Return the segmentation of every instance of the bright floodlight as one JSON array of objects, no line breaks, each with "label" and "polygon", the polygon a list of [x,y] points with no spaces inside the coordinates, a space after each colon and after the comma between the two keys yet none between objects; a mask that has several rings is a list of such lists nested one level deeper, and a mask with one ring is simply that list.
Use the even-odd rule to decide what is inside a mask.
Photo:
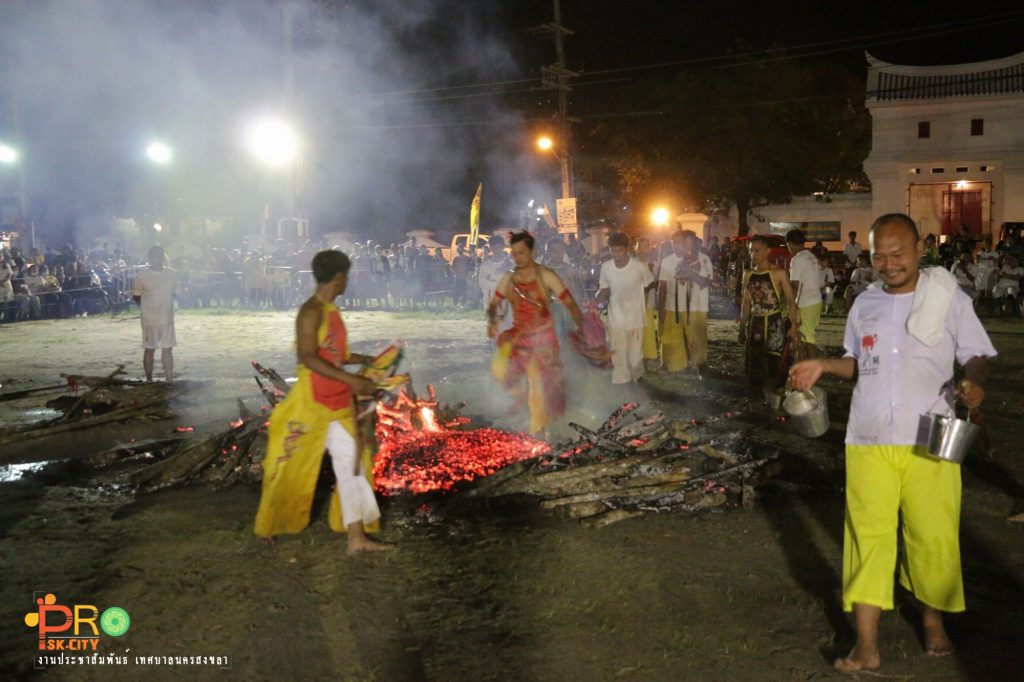
[{"label": "bright floodlight", "polygon": [[264,163],[273,167],[280,167],[291,163],[297,155],[299,143],[295,132],[287,123],[275,118],[265,118],[256,121],[248,128],[246,139],[247,145],[251,153]]},{"label": "bright floodlight", "polygon": [[162,225],[159,223],[154,223],[153,227],[154,231],[159,232],[163,231],[162,230]]},{"label": "bright floodlight", "polygon": [[14,164],[18,159],[18,154],[17,150],[7,145],[0,143],[0,163],[7,164]]},{"label": "bright floodlight", "polygon": [[537,144],[538,148],[544,151],[552,150],[554,144],[551,138],[547,136],[543,136],[537,139]]},{"label": "bright floodlight", "polygon": [[173,153],[169,146],[161,142],[152,142],[146,149],[146,153],[148,158],[155,163],[160,164],[165,164],[171,161],[173,157]]},{"label": "bright floodlight", "polygon": [[665,207],[660,207],[653,210],[651,216],[652,221],[655,225],[662,226],[667,225],[670,217],[669,211]]}]

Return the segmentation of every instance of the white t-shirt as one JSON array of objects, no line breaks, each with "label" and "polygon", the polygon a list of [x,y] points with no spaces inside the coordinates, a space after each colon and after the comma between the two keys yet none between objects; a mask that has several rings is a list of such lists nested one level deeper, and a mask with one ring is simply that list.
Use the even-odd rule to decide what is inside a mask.
[{"label": "white t-shirt", "polygon": [[914,293],[890,294],[879,287],[869,289],[855,300],[847,319],[844,340],[845,356],[857,359],[859,371],[850,406],[846,444],[915,445],[927,443],[928,433],[922,415],[946,411],[940,401],[944,387],[953,378],[954,361],[964,364],[974,356],[995,357],[996,352],[976,315],[970,298],[961,289],[956,289],[944,321],[944,336],[936,346],[929,347],[909,334],[906,327],[913,303]]},{"label": "white t-shirt", "polygon": [[642,329],[646,323],[644,288],[653,282],[653,277],[647,265],[631,257],[625,267],[619,268],[612,259],[602,263],[599,278],[600,289],[610,289],[610,297],[608,309],[608,327],[618,329]]},{"label": "white t-shirt", "polygon": [[820,291],[821,285],[821,273],[818,260],[812,252],[806,249],[799,252],[792,257],[790,264],[790,279],[794,282],[799,282],[800,294],[797,303],[800,308],[821,303]]},{"label": "white t-shirt", "polygon": [[852,244],[848,242],[843,246],[843,251],[848,265],[855,265],[857,261],[857,257],[861,254],[863,250],[859,243],[855,242]]},{"label": "white t-shirt", "polygon": [[176,288],[177,275],[175,271],[168,268],[159,271],[146,268],[137,273],[133,287],[133,294],[141,297],[140,306],[143,326],[173,325],[173,298]]},{"label": "white t-shirt", "polygon": [[[674,311],[709,312],[709,288],[684,281],[679,280],[675,277],[676,271],[681,259],[673,253],[663,259],[660,266],[659,281],[666,282],[666,311]],[[702,277],[713,277],[713,266],[709,257],[703,253],[698,253],[698,275]],[[689,293],[689,307],[687,307],[687,297]],[[678,308],[675,306],[678,299]]]}]

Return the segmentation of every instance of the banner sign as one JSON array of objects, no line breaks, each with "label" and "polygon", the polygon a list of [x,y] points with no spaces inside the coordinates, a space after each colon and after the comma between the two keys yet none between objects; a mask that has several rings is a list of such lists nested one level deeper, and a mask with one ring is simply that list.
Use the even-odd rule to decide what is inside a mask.
[{"label": "banner sign", "polygon": [[793,229],[799,229],[803,231],[806,239],[811,242],[820,241],[824,242],[835,241],[842,241],[841,226],[841,221],[810,221],[806,222],[769,222],[771,233],[784,236],[789,231]]}]

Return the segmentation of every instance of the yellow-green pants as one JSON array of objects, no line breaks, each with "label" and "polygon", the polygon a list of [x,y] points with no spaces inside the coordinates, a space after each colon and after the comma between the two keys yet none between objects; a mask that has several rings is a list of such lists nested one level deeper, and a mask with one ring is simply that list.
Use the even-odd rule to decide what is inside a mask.
[{"label": "yellow-green pants", "polygon": [[[929,457],[924,446],[846,445],[846,507],[843,568],[843,607],[849,612],[855,602],[892,610],[894,589],[893,576],[898,560],[900,584],[925,604],[942,611],[957,612],[965,610],[959,546],[959,529],[961,494],[961,473],[959,465]],[[902,523],[903,553],[897,558],[897,533]]]},{"label": "yellow-green pants", "polygon": [[804,336],[806,342],[812,344],[816,344],[816,330],[820,321],[822,310],[822,303],[817,303],[809,306],[799,308],[800,331]]},{"label": "yellow-green pants", "polygon": [[655,360],[660,359],[661,352],[660,341],[658,337],[658,329],[659,323],[657,310],[653,308],[648,308],[646,312],[645,324],[642,345],[643,356],[645,360]]},{"label": "yellow-green pants", "polygon": [[668,372],[675,372],[685,369],[689,366],[697,367],[704,364],[707,358],[707,312],[679,312],[679,322],[676,322],[675,311],[667,311],[662,336],[662,349],[665,367]]}]

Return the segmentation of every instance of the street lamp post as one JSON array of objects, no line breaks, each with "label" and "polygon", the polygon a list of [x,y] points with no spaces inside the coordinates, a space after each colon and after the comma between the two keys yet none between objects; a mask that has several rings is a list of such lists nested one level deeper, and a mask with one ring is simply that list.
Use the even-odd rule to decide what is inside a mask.
[{"label": "street lamp post", "polygon": [[552,153],[558,160],[560,164],[562,198],[567,199],[573,196],[570,158],[563,143],[560,149],[549,136],[541,136],[537,141],[537,145],[540,150]]}]

